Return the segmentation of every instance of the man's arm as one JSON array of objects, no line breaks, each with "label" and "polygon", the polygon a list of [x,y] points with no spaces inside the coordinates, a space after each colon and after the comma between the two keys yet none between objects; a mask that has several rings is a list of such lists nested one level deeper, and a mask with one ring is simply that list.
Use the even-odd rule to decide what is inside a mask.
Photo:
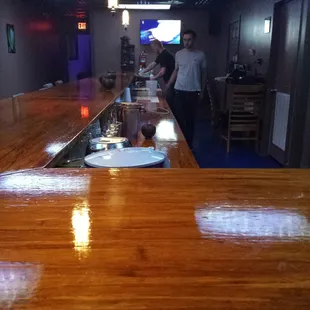
[{"label": "man's arm", "polygon": [[154,69],[158,64],[154,61],[155,62],[153,62],[146,68],[142,71],[142,73],[146,73]]},{"label": "man's arm", "polygon": [[206,87],[207,79],[207,63],[205,54],[203,54],[203,57],[201,67],[201,99],[203,99],[204,93]]},{"label": "man's arm", "polygon": [[176,67],[172,74],[170,79],[168,83],[167,84],[167,88],[170,88],[175,82],[177,78],[177,76],[179,69],[180,68]]},{"label": "man's arm", "polygon": [[175,57],[175,69],[172,74],[168,83],[167,84],[167,89],[169,88],[176,82],[179,69],[179,61],[178,57],[179,53],[177,53]]},{"label": "man's arm", "polygon": [[207,79],[207,72],[206,68],[202,68],[202,72],[201,83],[202,87],[201,88],[201,92],[204,93],[206,87]]},{"label": "man's arm", "polygon": [[163,76],[166,72],[166,68],[164,67],[162,67],[159,72],[159,73],[150,79],[155,80],[156,80]]}]

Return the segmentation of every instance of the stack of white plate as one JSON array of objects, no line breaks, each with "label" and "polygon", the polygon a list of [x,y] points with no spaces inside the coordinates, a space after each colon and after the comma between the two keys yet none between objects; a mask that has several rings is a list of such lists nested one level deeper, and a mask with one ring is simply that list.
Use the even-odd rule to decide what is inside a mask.
[{"label": "stack of white plate", "polygon": [[85,157],[85,164],[90,167],[97,168],[152,168],[163,167],[166,157],[164,153],[157,151],[152,148],[132,147],[133,148],[116,149],[105,151],[101,151],[92,154]]}]

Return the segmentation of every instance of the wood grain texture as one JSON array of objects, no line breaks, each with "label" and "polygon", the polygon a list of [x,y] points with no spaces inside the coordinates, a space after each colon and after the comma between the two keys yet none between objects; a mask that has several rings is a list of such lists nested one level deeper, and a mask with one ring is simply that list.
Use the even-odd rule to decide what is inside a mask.
[{"label": "wood grain texture", "polygon": [[[66,147],[94,120],[118,97],[123,90],[130,82],[133,77],[121,75],[117,77],[116,87],[112,90],[108,92],[101,91],[100,83],[95,79],[87,79],[67,84],[61,85],[51,89],[29,93],[24,96],[13,99],[5,99],[0,101],[0,172],[46,166],[60,151]],[[83,108],[88,110],[88,114],[83,113]]]},{"label": "wood grain texture", "polygon": [[165,153],[170,161],[172,168],[199,168],[198,164],[188,145],[182,132],[168,104],[160,92],[158,94],[159,102],[156,107],[166,109],[169,113],[166,115],[159,115],[148,111],[149,105],[147,104],[143,104],[147,112],[141,114],[139,128],[146,124],[153,124],[156,128],[156,135],[150,140],[146,140],[140,130],[138,134],[137,140],[132,142],[135,146],[150,147],[154,147],[155,149]]},{"label": "wood grain texture", "polygon": [[42,310],[53,309],[122,309],[127,310],[156,309],[262,309],[271,310],[310,309],[310,180],[308,171],[296,170],[233,170],[165,169],[83,169],[79,170],[57,169],[44,169],[0,176],[1,222],[0,262],[1,288],[5,287],[5,293],[1,293],[2,308]]},{"label": "wood grain texture", "polygon": [[[116,81],[116,86],[112,91],[106,92],[102,91],[100,84],[96,79],[87,79],[72,83],[60,85],[51,89],[30,93],[14,99],[5,99],[0,101],[0,173],[15,170],[54,166],[59,159],[60,152],[63,153],[86,128],[103,113],[106,108],[113,103],[118,96],[122,93],[124,88],[128,86],[132,79],[132,75],[120,75]],[[141,127],[144,122],[154,122],[161,125],[161,135],[156,138],[156,148],[166,153],[171,161],[172,167],[177,168],[184,167],[191,168],[198,167],[197,163],[192,154],[172,113],[167,117],[155,117],[146,113],[142,118]],[[140,136],[135,143],[140,145],[144,143],[144,138]],[[165,100],[161,99],[160,106],[164,106],[170,110]]]}]

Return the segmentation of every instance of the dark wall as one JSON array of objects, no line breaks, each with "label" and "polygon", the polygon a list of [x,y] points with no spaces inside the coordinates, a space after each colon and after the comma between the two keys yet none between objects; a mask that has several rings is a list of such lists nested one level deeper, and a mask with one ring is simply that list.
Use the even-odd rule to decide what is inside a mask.
[{"label": "dark wall", "polygon": [[[220,47],[217,59],[216,74],[220,76],[226,73],[226,60],[228,43],[229,23],[233,22],[241,18],[239,61],[240,63],[251,64],[259,57],[263,57],[263,62],[262,66],[256,66],[258,73],[266,75],[268,71],[271,45],[272,29],[270,33],[264,34],[264,20],[269,17],[273,17],[275,4],[282,0],[231,0],[227,6],[223,8],[222,31],[221,35],[218,39],[217,44]],[[300,42],[296,72],[292,78],[294,85],[291,95],[292,100],[291,105],[289,128],[289,136],[288,165],[291,167],[310,166],[310,149],[309,145],[310,129],[310,101],[306,102],[309,95],[310,47],[309,39],[310,29],[310,8],[309,1],[305,0],[303,8]],[[265,154],[268,148],[271,129],[269,125],[272,115],[272,106],[267,104],[264,119],[264,128],[263,139],[264,149]],[[255,49],[257,55],[253,56],[249,54],[249,49]]]},{"label": "dark wall", "polygon": [[[274,4],[280,0],[232,0],[223,10],[222,27],[222,31],[221,35],[218,39],[218,46],[220,46],[217,62],[217,75],[223,75],[226,70],[226,57],[228,41],[229,23],[236,21],[241,17],[240,45],[239,56],[239,62],[252,65],[256,68],[258,73],[262,74],[266,74],[268,69],[271,43],[271,32],[267,34],[264,33],[264,20],[269,17],[273,17]],[[253,64],[258,57],[263,57],[263,62],[262,66]],[[256,53],[254,56],[249,54],[249,49],[255,49]]]},{"label": "dark wall", "polygon": [[[9,97],[16,93],[32,91],[41,88],[44,83],[50,82],[64,78],[65,66],[64,54],[60,47],[59,36],[56,29],[57,22],[50,17],[43,16],[40,12],[37,12],[35,8],[25,5],[25,2],[9,0],[0,0],[0,98]],[[13,24],[15,28],[16,42],[16,54],[9,54],[8,51],[6,33],[6,24]]]},{"label": "dark wall", "polygon": [[[206,54],[208,58],[209,68],[209,73],[212,74],[214,62],[214,58],[213,53],[217,51],[214,47],[215,39],[209,35],[209,30],[208,13],[205,11],[184,11],[180,10],[162,11],[130,11],[130,25],[126,32],[121,24],[121,14],[119,11],[113,18],[110,12],[102,8],[94,8],[91,12],[91,30],[93,41],[93,72],[98,75],[110,69],[120,71],[120,46],[121,44],[120,37],[126,35],[131,38],[131,44],[136,45],[136,62],[137,66],[140,53],[145,48],[148,52],[148,62],[155,60],[155,55],[151,52],[150,48],[140,45],[140,39],[139,35],[141,19],[178,19],[182,20],[182,26],[183,30],[190,28],[196,31],[198,35],[197,44],[197,48],[203,50]],[[171,45],[166,47],[170,52],[175,53],[184,47],[181,45],[173,46]]]}]

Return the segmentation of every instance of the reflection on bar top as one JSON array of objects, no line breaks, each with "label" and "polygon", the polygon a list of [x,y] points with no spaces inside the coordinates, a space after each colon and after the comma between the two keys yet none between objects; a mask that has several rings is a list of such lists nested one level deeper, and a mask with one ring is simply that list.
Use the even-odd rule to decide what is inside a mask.
[{"label": "reflection on bar top", "polygon": [[310,237],[310,224],[308,220],[305,216],[291,210],[270,208],[266,208],[261,206],[242,206],[242,209],[236,205],[227,205],[226,203],[224,207],[211,205],[203,208],[198,207],[195,212],[195,217],[199,230],[203,237],[208,238],[208,237],[231,238],[242,237],[249,238],[254,241],[259,241],[264,239],[264,242],[269,239],[282,238],[287,241],[289,238]]},{"label": "reflection on bar top", "polygon": [[55,174],[49,174],[45,175],[39,174],[35,170],[26,172],[7,175],[0,179],[0,189],[8,192],[12,192],[22,194],[37,196],[41,196],[44,194],[55,194],[78,195],[87,193],[89,189],[90,181],[90,175],[68,175],[64,176]]}]

